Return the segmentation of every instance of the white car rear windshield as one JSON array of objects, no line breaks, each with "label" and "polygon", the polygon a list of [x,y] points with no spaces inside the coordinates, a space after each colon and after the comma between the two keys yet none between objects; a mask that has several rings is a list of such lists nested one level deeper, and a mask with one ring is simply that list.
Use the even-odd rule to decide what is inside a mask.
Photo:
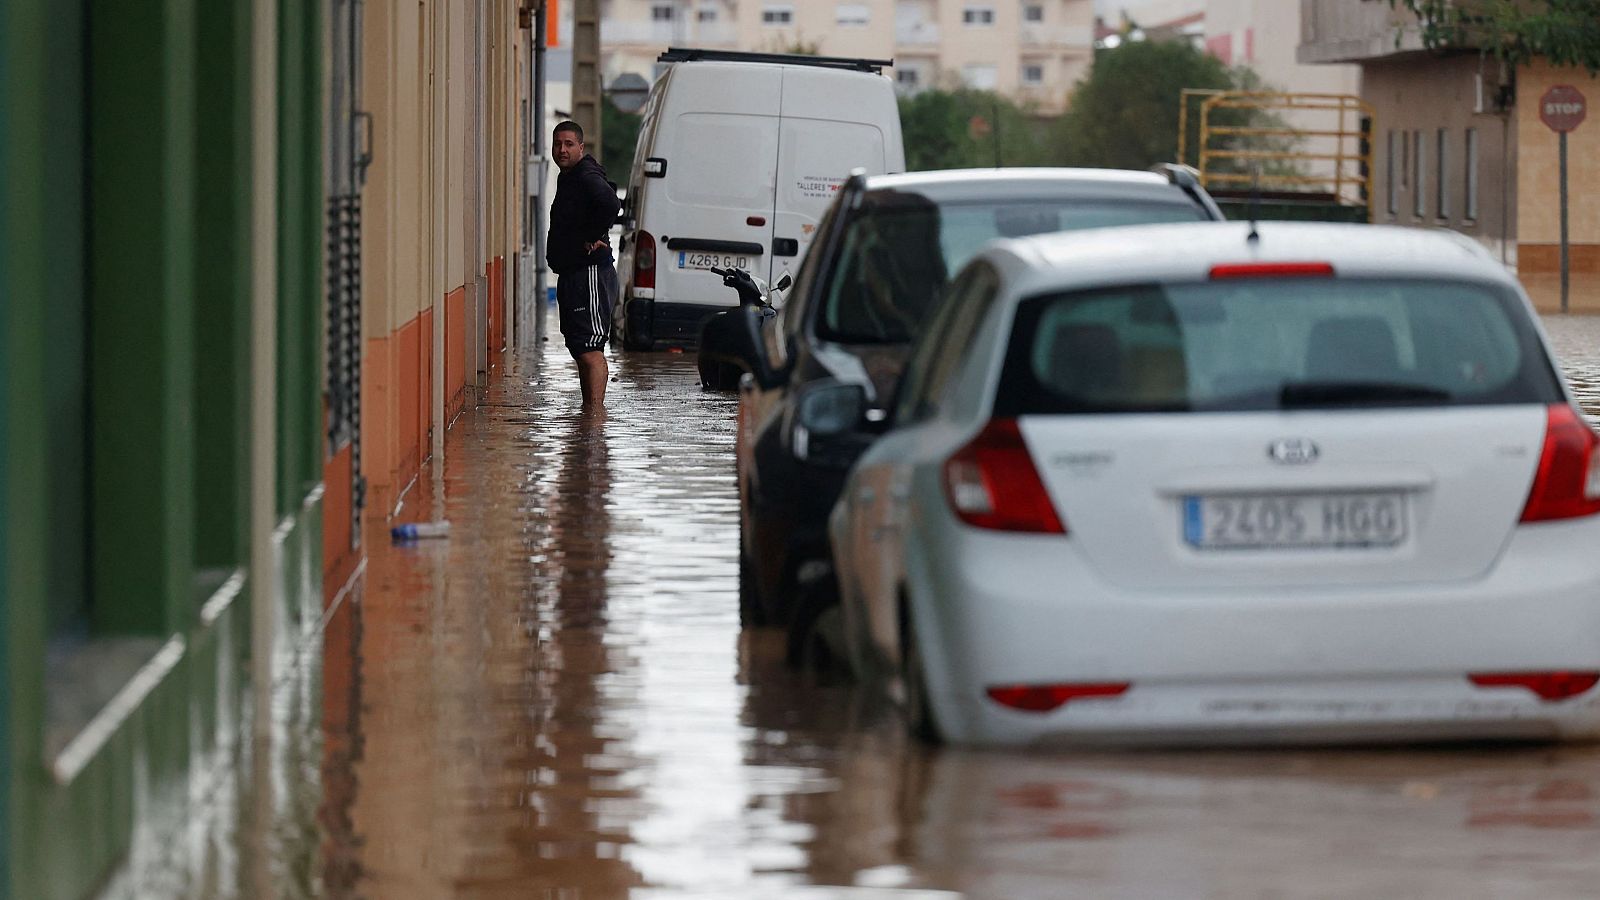
[{"label": "white car rear windshield", "polygon": [[1202,221],[1205,211],[1175,192],[1175,201],[1080,199],[1041,199],[1034,195],[937,204],[914,192],[880,192],[873,197],[871,209],[849,224],[839,258],[824,293],[819,330],[824,338],[845,343],[907,343],[933,312],[951,273],[957,272],[986,243],[997,238],[1122,225]]},{"label": "white car rear windshield", "polygon": [[1563,398],[1554,371],[1517,296],[1480,284],[1429,281],[1294,278],[1225,280],[1191,284],[1142,285],[1038,296],[1019,304],[996,404],[996,414],[1219,411],[1383,406],[1392,407],[1558,402]]}]

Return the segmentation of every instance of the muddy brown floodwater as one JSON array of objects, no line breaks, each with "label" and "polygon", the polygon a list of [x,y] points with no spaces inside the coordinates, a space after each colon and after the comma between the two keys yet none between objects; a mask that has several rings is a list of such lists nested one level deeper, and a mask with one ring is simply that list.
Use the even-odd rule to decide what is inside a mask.
[{"label": "muddy brown floodwater", "polygon": [[[904,739],[895,711],[852,687],[785,670],[779,633],[739,629],[736,598],[737,500],[732,470],[734,399],[697,389],[691,354],[629,354],[614,359],[609,414],[581,416],[569,361],[554,341],[514,361],[483,406],[454,425],[444,470],[409,494],[402,518],[448,517],[451,539],[393,548],[374,525],[365,585],[329,626],[323,678],[344,688],[337,716],[324,711],[323,893],[334,898],[1164,898],[1593,897],[1600,893],[1600,750],[1589,747],[1479,747],[1251,752],[1023,754],[921,749]],[[1600,413],[1600,318],[1548,317],[1545,322],[1591,412]]]},{"label": "muddy brown floodwater", "polygon": [[[1592,746],[1469,746],[1255,752],[1011,753],[924,749],[905,740],[896,711],[854,687],[785,669],[779,632],[739,629],[736,592],[737,501],[733,475],[734,399],[697,389],[692,355],[661,353],[615,357],[608,415],[581,416],[571,364],[557,339],[509,361],[484,403],[452,426],[446,461],[406,494],[401,520],[449,518],[451,537],[394,547],[379,515],[368,525],[366,575],[325,621],[289,630],[265,740],[243,745],[236,770],[187,816],[176,841],[139,840],[108,897],[621,900],[1051,900],[1055,898],[1530,898],[1600,897],[1600,748]],[[1600,417],[1600,316],[1544,318],[1586,411]]]}]

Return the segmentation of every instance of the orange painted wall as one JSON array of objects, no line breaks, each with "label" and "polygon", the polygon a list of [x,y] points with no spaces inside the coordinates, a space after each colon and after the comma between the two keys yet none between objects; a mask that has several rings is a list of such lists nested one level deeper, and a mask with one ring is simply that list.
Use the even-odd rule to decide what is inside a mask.
[{"label": "orange painted wall", "polygon": [[323,514],[323,590],[325,607],[348,580],[359,560],[360,554],[351,548],[352,523],[351,519],[352,499],[351,448],[347,445],[325,462],[323,475],[324,493],[322,506]]},{"label": "orange painted wall", "polygon": [[387,337],[368,340],[363,361],[363,469],[368,481],[368,508],[387,515],[403,490],[411,483],[429,454],[429,414],[432,383],[432,312],[430,308],[407,322]]},{"label": "orange painted wall", "polygon": [[433,386],[433,349],[434,317],[433,310],[430,306],[418,315],[418,348],[415,389],[411,396],[413,402],[408,407],[412,412],[417,443],[419,464],[417,471],[420,471],[420,461],[425,460],[431,455],[431,430],[430,423]]},{"label": "orange painted wall", "polygon": [[446,316],[445,325],[445,422],[452,421],[463,408],[466,373],[465,359],[466,339],[465,307],[466,291],[464,285],[447,293],[445,305]]}]

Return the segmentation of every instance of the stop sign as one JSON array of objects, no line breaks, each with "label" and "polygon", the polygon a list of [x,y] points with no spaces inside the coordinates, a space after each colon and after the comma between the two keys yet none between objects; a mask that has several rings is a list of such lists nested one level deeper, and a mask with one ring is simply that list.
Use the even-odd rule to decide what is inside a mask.
[{"label": "stop sign", "polygon": [[1557,132],[1572,132],[1586,119],[1586,102],[1582,92],[1570,85],[1554,85],[1541,96],[1539,109],[1541,119],[1548,127]]}]

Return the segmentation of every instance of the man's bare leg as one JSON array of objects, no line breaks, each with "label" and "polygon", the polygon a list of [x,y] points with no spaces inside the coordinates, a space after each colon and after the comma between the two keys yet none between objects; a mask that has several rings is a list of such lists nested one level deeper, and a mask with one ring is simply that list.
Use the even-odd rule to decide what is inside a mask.
[{"label": "man's bare leg", "polygon": [[603,406],[608,378],[608,364],[602,351],[590,351],[579,355],[576,360],[578,366],[583,403],[584,407]]}]

